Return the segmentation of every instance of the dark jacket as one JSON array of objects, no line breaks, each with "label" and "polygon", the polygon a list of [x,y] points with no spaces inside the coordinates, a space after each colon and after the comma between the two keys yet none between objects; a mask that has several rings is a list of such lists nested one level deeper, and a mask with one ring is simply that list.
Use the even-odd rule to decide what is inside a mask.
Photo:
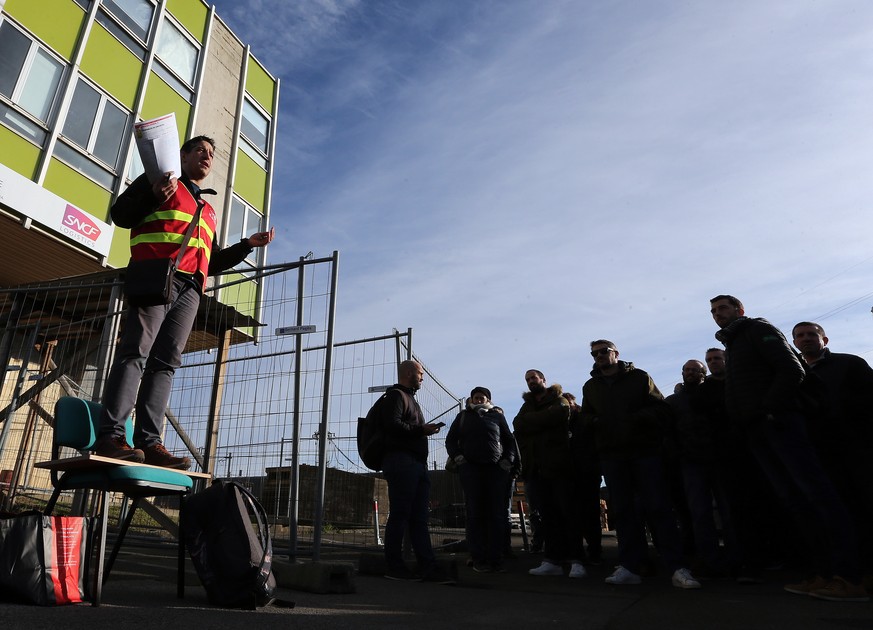
[{"label": "dark jacket", "polygon": [[460,412],[450,426],[445,443],[448,456],[453,459],[461,454],[467,462],[478,464],[494,464],[504,458],[513,468],[519,457],[516,443],[501,409],[497,407],[486,408],[480,406],[474,409],[468,401],[466,409]]},{"label": "dark jacket", "polygon": [[619,372],[613,376],[605,376],[596,366],[591,373],[592,378],[583,385],[581,409],[581,417],[584,424],[593,426],[598,453],[601,459],[630,459],[660,453],[666,429],[670,422],[670,409],[659,390],[646,372],[634,367],[632,363],[619,361]]},{"label": "dark jacket", "polygon": [[863,358],[855,355],[831,352],[825,347],[823,356],[807,369],[823,383],[825,402],[824,417],[811,419],[811,424],[816,427],[816,438],[830,446],[837,454],[844,447],[873,447],[873,370]]},{"label": "dark jacket", "polygon": [[682,458],[702,464],[707,464],[735,457],[738,446],[733,423],[728,421],[724,396],[724,381],[708,377],[705,381],[697,385],[684,385],[680,391],[667,397],[666,401],[671,407],[673,414],[673,437],[678,446],[679,454]]},{"label": "dark jacket", "polygon": [[800,411],[800,386],[804,378],[803,367],[782,333],[765,319],[740,317],[714,335],[726,346],[726,404],[732,419],[743,427],[761,422],[770,414],[788,411]]},{"label": "dark jacket", "polygon": [[427,462],[428,454],[428,441],[424,431],[425,420],[420,407],[414,397],[414,390],[399,384],[395,384],[386,391],[384,405],[382,412],[385,423],[385,440],[386,454],[396,451],[402,451],[412,454],[418,461]]},{"label": "dark jacket", "polygon": [[553,384],[547,388],[546,395],[538,402],[530,391],[522,395],[524,402],[513,422],[514,432],[522,462],[522,477],[528,479],[532,477],[551,478],[566,476],[570,471],[569,440],[569,403],[562,395],[561,385]]},{"label": "dark jacket", "polygon": [[594,468],[600,469],[593,425],[583,423],[581,409],[578,405],[571,409],[569,421],[569,444],[572,466],[575,471],[582,471]]}]

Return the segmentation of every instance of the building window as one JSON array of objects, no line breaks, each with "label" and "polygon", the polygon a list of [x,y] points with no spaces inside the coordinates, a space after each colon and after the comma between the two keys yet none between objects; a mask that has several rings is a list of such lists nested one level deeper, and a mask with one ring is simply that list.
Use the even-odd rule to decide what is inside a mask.
[{"label": "building window", "polygon": [[102,4],[113,16],[143,42],[147,41],[155,9],[155,5],[148,0],[103,0]]},{"label": "building window", "polygon": [[[227,233],[225,245],[229,246],[234,244],[256,232],[263,231],[263,216],[237,197],[233,197],[227,224]],[[246,262],[252,265],[257,265],[260,249],[255,249],[246,257]]]},{"label": "building window", "polygon": [[40,144],[45,136],[45,129],[29,117],[46,124],[53,110],[58,90],[64,71],[64,64],[16,28],[9,21],[3,21],[0,25],[0,93],[10,102],[16,105],[31,117],[23,115],[5,102],[0,101],[0,115],[5,123]]},{"label": "building window", "polygon": [[245,153],[258,163],[261,167],[266,169],[270,128],[270,119],[250,101],[247,99],[243,102],[241,132],[243,142],[241,146]]},{"label": "building window", "polygon": [[55,154],[71,166],[107,187],[111,187],[115,180],[123,138],[130,133],[128,126],[129,114],[90,84],[80,78],[77,82],[63,128],[61,138],[70,144],[58,143]]},{"label": "building window", "polygon": [[198,49],[173,23],[165,19],[163,22],[156,49],[158,57],[180,78],[188,85],[193,87],[198,57]]}]

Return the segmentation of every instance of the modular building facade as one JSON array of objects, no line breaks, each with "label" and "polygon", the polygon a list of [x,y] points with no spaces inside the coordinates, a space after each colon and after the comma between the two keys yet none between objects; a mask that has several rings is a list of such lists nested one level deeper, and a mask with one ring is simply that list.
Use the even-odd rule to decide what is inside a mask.
[{"label": "modular building facade", "polygon": [[[0,227],[5,246],[0,248],[0,287],[126,266],[129,257],[128,231],[112,225],[109,212],[112,202],[143,169],[133,141],[133,123],[175,113],[180,141],[203,133],[217,140],[212,172],[205,183],[219,193],[210,200],[219,215],[218,244],[231,244],[270,225],[271,184],[274,160],[279,83],[215,13],[215,8],[200,0],[0,0]],[[234,286],[235,295],[215,296],[222,300],[257,304],[257,282]],[[238,269],[240,273],[264,264],[265,248],[259,248]]]},{"label": "modular building facade", "polygon": [[[46,475],[30,465],[49,456],[54,399],[63,394],[99,400],[119,329],[122,306],[118,276],[129,261],[129,231],[113,225],[108,212],[116,197],[144,170],[134,143],[134,123],[174,114],[180,144],[189,137],[206,134],[217,141],[213,165],[205,184],[219,193],[209,199],[218,214],[216,241],[222,247],[269,226],[279,91],[279,83],[204,0],[0,0],[0,331],[0,507],[11,486],[49,487]],[[208,304],[209,327],[198,321],[188,348],[203,349],[250,339],[260,311],[261,286],[255,271],[266,263],[267,248],[259,248],[220,282],[234,285],[210,293]],[[63,289],[71,276],[83,276],[109,288]]]}]

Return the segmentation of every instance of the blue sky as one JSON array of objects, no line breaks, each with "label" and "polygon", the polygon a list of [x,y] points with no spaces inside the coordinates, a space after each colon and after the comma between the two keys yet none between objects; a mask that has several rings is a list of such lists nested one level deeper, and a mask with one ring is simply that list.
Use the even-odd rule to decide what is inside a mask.
[{"label": "blue sky", "polygon": [[414,350],[439,379],[461,396],[475,385],[486,385],[511,419],[520,404],[524,370],[534,366],[578,396],[591,368],[588,341],[603,337],[616,342],[622,357],[650,373],[665,394],[670,393],[684,362],[716,344],[708,299],[729,292],[744,301],[748,315],[766,317],[787,332],[796,321],[813,319],[824,325],[834,350],[873,357],[873,254],[870,217],[873,83],[873,4],[865,0],[612,1],[512,0],[484,1],[220,0],[216,11],[282,83],[273,214],[278,236],[269,253],[271,263],[340,251],[337,342],[414,328]]}]

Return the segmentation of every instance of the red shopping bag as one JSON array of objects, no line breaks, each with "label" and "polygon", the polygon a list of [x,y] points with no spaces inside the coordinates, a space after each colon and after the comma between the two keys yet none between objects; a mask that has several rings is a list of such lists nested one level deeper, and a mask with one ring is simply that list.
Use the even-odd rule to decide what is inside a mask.
[{"label": "red shopping bag", "polygon": [[0,519],[0,583],[7,592],[32,603],[40,605],[56,605],[82,602],[84,596],[83,587],[86,563],[89,519],[82,517],[48,516],[38,512],[31,512]]}]

